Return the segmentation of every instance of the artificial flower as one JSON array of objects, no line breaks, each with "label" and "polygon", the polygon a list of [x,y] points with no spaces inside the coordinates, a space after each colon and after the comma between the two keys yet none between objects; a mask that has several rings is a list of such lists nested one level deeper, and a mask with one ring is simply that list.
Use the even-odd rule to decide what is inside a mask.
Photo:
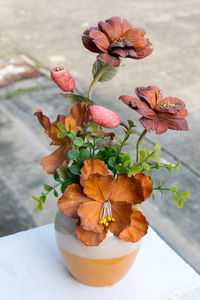
[{"label": "artificial flower", "polygon": [[51,71],[51,77],[54,82],[64,91],[66,92],[70,92],[74,90],[75,86],[75,82],[73,78],[67,70],[66,70],[62,67],[53,67]]},{"label": "artificial flower", "polygon": [[98,23],[98,27],[91,27],[85,31],[82,38],[83,44],[87,49],[93,52],[98,53],[97,59],[104,63],[117,68],[120,64],[120,57],[125,58],[140,59],[144,58],[152,53],[153,49],[149,47],[152,45],[147,38],[144,38],[145,31],[139,28],[133,27],[127,20],[123,20],[119,17],[115,16],[103,22],[102,21]]},{"label": "artificial flower", "polygon": [[43,115],[42,111],[38,110],[33,114],[37,116],[40,123],[45,130],[45,133],[52,139],[51,146],[54,145],[59,147],[53,153],[43,158],[41,162],[45,171],[49,174],[54,174],[57,168],[63,167],[67,161],[66,153],[72,148],[72,141],[69,137],[59,138],[58,135],[61,132],[58,126],[58,122],[61,122],[63,126],[66,130],[69,130],[69,126],[71,123],[71,129],[75,130],[78,134],[77,126],[82,126],[83,128],[88,121],[89,116],[87,108],[88,104],[86,103],[78,103],[73,106],[70,112],[69,116],[62,115],[58,115],[56,122],[51,122],[47,116]]},{"label": "artificial flower", "polygon": [[169,129],[174,130],[188,130],[188,125],[185,119],[187,115],[187,111],[185,107],[185,103],[181,100],[177,98],[173,97],[169,97],[163,98],[162,91],[158,87],[154,86],[149,86],[147,87],[140,87],[136,88],[136,93],[139,99],[127,95],[123,95],[119,97],[123,102],[131,108],[136,111],[143,116],[140,120],[145,129],[149,132],[152,130],[156,130],[156,134],[161,134],[165,132]]},{"label": "artificial flower", "polygon": [[84,161],[84,165],[81,171],[81,185],[77,184],[69,185],[58,202],[58,206],[65,215],[74,218],[78,218],[76,229],[76,233],[79,239],[87,246],[96,246],[105,239],[106,235],[108,229],[115,235],[127,242],[137,242],[147,233],[148,223],[142,213],[136,209],[133,205],[140,204],[149,197],[152,191],[152,184],[148,176],[142,173],[130,177],[126,174],[121,174],[115,179],[108,171],[108,169],[104,162],[97,159],[89,159]]},{"label": "artificial flower", "polygon": [[93,105],[89,107],[89,112],[93,122],[97,124],[106,128],[115,128],[119,126],[120,124],[120,119],[118,115],[114,112],[104,107],[96,105]]}]

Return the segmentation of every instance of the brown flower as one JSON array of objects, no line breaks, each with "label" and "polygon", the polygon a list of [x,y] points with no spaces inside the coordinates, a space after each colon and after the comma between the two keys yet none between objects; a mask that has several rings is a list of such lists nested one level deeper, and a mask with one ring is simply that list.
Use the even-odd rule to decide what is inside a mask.
[{"label": "brown flower", "polygon": [[138,204],[139,204],[149,197],[152,191],[152,184],[148,176],[141,173],[135,176],[129,177],[125,174],[119,175],[116,179],[111,175],[109,174],[108,169],[104,162],[96,159],[89,159],[84,162],[84,166],[81,171],[81,181],[82,187],[78,184],[73,184],[67,187],[64,193],[58,202],[58,206],[66,216],[73,218],[78,218],[76,229],[76,233],[79,239],[87,246],[96,246],[105,239],[108,228],[114,235],[128,242],[137,242],[147,233],[148,223],[142,213],[132,206]]},{"label": "brown flower", "polygon": [[139,28],[135,28],[125,20],[121,20],[119,17],[115,16],[103,22],[102,21],[98,23],[98,27],[92,27],[86,30],[83,35],[82,40],[85,47],[89,50],[93,52],[98,53],[97,59],[104,63],[117,68],[120,64],[120,57],[125,58],[140,59],[144,58],[152,53],[153,49],[150,48],[151,44],[148,39],[144,38],[145,31]]},{"label": "brown flower", "polygon": [[133,97],[127,95],[123,95],[119,97],[123,102],[131,108],[137,111],[140,115],[144,116],[139,120],[147,131],[155,130],[157,134],[161,134],[165,132],[169,129],[174,130],[188,130],[188,125],[185,119],[187,115],[187,111],[185,107],[185,103],[181,100],[177,98],[171,97],[163,98],[162,91],[158,87],[154,86],[150,86],[146,87],[140,87],[136,88],[136,93],[139,98],[139,100]]},{"label": "brown flower", "polygon": [[60,147],[51,154],[45,157],[41,161],[42,165],[46,172],[50,174],[54,174],[57,168],[63,167],[67,160],[66,154],[72,147],[72,140],[67,136],[63,138],[58,138],[58,134],[60,133],[60,129],[58,127],[58,122],[61,122],[66,130],[69,130],[69,124],[71,124],[72,129],[78,132],[77,126],[81,126],[84,127],[84,124],[88,122],[89,116],[87,108],[88,104],[86,103],[78,103],[73,106],[70,112],[69,116],[62,115],[58,115],[57,120],[52,123],[47,116],[43,115],[42,111],[38,110],[33,114],[37,116],[40,123],[45,130],[45,132],[52,140],[50,145],[54,145]]}]

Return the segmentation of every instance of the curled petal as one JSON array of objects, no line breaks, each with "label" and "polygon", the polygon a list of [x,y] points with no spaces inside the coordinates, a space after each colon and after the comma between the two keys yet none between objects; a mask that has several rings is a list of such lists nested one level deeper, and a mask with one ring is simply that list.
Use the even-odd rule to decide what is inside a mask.
[{"label": "curled petal", "polygon": [[81,242],[82,242],[87,246],[97,246],[105,239],[107,231],[106,232],[106,228],[102,233],[96,233],[92,231],[88,231],[84,230],[80,224],[80,221],[78,221],[76,225],[76,232],[77,236]]},{"label": "curled petal", "polygon": [[111,66],[114,67],[119,67],[120,63],[120,59],[118,57],[112,56],[107,53],[102,53],[98,55],[97,58],[99,60],[106,64]]},{"label": "curled petal", "polygon": [[90,201],[92,200],[88,201],[87,201],[81,204],[78,209],[78,214],[81,220],[81,225],[84,230],[91,231],[98,233],[102,233],[104,230],[104,226],[100,224],[99,223],[101,210],[102,208],[102,203],[100,203],[96,201]]},{"label": "curled petal", "polygon": [[100,202],[104,202],[108,200],[110,196],[110,194],[112,190],[112,185],[114,181],[114,177],[111,175],[104,176],[99,174],[92,174],[94,175],[90,175],[86,181],[84,183],[84,192],[88,197]]},{"label": "curled petal", "polygon": [[131,222],[132,206],[131,204],[123,201],[124,202],[112,202],[111,205],[112,213],[112,217],[116,220],[112,222],[111,223],[109,229],[114,235],[119,236],[119,235],[123,230],[129,226]]},{"label": "curled petal", "polygon": [[145,217],[144,216],[141,212],[134,208],[132,208],[131,222],[129,226],[120,233],[119,237],[125,241],[128,242],[137,242],[145,235],[146,235],[148,227],[148,222],[147,222]]},{"label": "curled petal", "polygon": [[153,48],[149,48],[147,46],[146,48],[139,50],[137,50],[136,54],[137,52],[137,57],[135,57],[133,58],[140,60],[138,59],[142,59],[148,56],[153,52]]},{"label": "curled petal", "polygon": [[69,145],[63,145],[65,146],[61,146],[57,149],[51,154],[50,155],[45,157],[41,160],[41,164],[42,164],[45,171],[49,174],[54,174],[57,169],[58,168],[63,167],[67,160],[66,156],[66,152],[72,147]]},{"label": "curled petal", "polygon": [[136,93],[139,98],[144,101],[153,109],[155,109],[155,107],[161,105],[162,99],[163,101],[163,96],[161,91],[158,87],[154,86],[150,86],[146,87],[140,87],[136,88]]},{"label": "curled petal", "polygon": [[101,53],[101,51],[92,40],[88,35],[84,35],[83,34],[82,39],[83,44],[85,47],[86,48],[92,52],[97,53]]},{"label": "curled petal", "polygon": [[116,36],[115,32],[109,23],[100,21],[98,24],[99,29],[104,33],[109,41],[110,42],[114,41],[116,37]]},{"label": "curled petal", "polygon": [[187,122],[185,119],[170,119],[166,120],[166,121],[169,129],[174,130],[180,130],[185,131],[189,130]]},{"label": "curled petal", "polygon": [[108,52],[109,44],[109,42],[106,36],[103,32],[96,30],[91,30],[89,33],[90,38],[92,38],[92,40],[99,49],[104,52]]},{"label": "curled petal", "polygon": [[58,201],[58,207],[60,208],[64,215],[65,215],[71,218],[78,218],[78,216],[77,212],[80,204],[89,200],[90,202],[90,199],[86,197],[83,193],[82,188],[77,184],[70,184],[65,190],[62,196]]},{"label": "curled petal", "polygon": [[89,116],[88,109],[87,109],[89,105],[90,104],[81,102],[76,104],[71,108],[70,114],[76,122],[77,126],[85,127],[84,126],[87,122],[88,124],[89,118]]},{"label": "curled petal", "polygon": [[[157,115],[158,117],[163,118],[170,118],[175,119],[173,118],[180,119],[184,119],[187,115],[187,110],[185,107],[185,103],[181,100],[177,98],[168,97],[164,99],[163,100],[161,106],[157,107],[156,110],[158,112]],[[172,115],[170,117],[170,114],[174,114]]]},{"label": "curled petal", "polygon": [[58,138],[58,133],[59,135],[60,131],[58,127],[54,122],[52,125],[51,123],[51,125],[48,132],[48,136],[51,138],[54,145],[62,145],[66,144],[67,140],[66,138]]},{"label": "curled petal", "polygon": [[106,23],[110,24],[111,28],[112,28],[114,33],[115,33],[115,39],[116,39],[120,38],[123,32],[123,24],[121,20],[118,16],[115,16],[111,18],[107,20],[106,19]]},{"label": "curled petal", "polygon": [[153,186],[151,181],[149,177],[143,173],[139,173],[134,176],[136,180],[137,179],[141,183],[143,190],[144,200],[148,199],[150,196],[153,190]]},{"label": "curled petal", "polygon": [[44,116],[42,112],[39,108],[34,114],[36,117],[37,115],[38,120],[43,128],[45,129],[48,134],[48,131],[51,125],[51,123],[49,119],[45,114]]},{"label": "curled petal", "polygon": [[121,174],[116,178],[113,186],[112,193],[109,199],[113,202],[125,201],[126,202],[132,204],[138,204],[144,201],[144,197],[142,183],[133,176],[129,177],[128,176],[127,174]]},{"label": "curled petal", "polygon": [[156,113],[145,103],[142,101],[130,96],[126,95],[123,95],[118,98],[123,101],[123,103],[127,105],[131,108],[137,111],[139,114],[148,118],[154,118],[156,117]]},{"label": "curled petal", "polygon": [[154,131],[155,129],[156,133],[157,134],[161,134],[167,131],[168,130],[168,126],[166,120],[158,119],[148,119],[144,117],[140,119],[141,124],[143,125],[145,129],[149,132],[152,130]]},{"label": "curled petal", "polygon": [[89,176],[96,173],[97,174],[105,175],[109,175],[108,169],[106,165],[103,161],[96,159],[88,159],[84,161],[84,165],[81,170],[81,175],[80,182],[83,187],[85,180],[87,180]]}]

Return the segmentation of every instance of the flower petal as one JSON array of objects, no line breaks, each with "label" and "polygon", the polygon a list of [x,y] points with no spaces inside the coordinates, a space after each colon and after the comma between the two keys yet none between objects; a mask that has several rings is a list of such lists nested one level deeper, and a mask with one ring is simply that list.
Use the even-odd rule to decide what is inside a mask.
[{"label": "flower petal", "polygon": [[141,124],[143,125],[145,129],[149,132],[152,130],[154,131],[155,129],[156,133],[157,134],[161,134],[167,131],[168,129],[168,125],[166,120],[153,119],[149,119],[144,117],[140,119]]},{"label": "flower petal", "polygon": [[77,126],[76,121],[70,114],[67,118],[66,116],[65,123],[65,129],[68,130],[69,130],[69,125],[71,125],[71,129],[75,130],[76,132],[77,130]]},{"label": "flower petal", "polygon": [[88,159],[84,161],[84,165],[81,170],[81,174],[80,183],[83,187],[85,180],[87,180],[89,176],[96,173],[97,174],[105,175],[109,175],[108,169],[105,163],[102,161],[98,159]]},{"label": "flower petal", "polygon": [[96,45],[89,36],[90,35],[84,35],[83,34],[82,39],[83,44],[85,47],[86,48],[92,52],[97,53],[101,53],[101,50],[99,48],[98,49]]},{"label": "flower petal", "polygon": [[113,29],[113,28],[109,23],[100,21],[98,24],[99,29],[105,34],[108,39],[110,43],[115,40],[116,36],[116,34]]},{"label": "flower petal", "polygon": [[155,118],[156,116],[155,112],[150,108],[149,107],[147,104],[142,101],[130,96],[126,95],[122,95],[118,98],[123,101],[123,103],[129,106],[130,108],[135,110],[141,115],[148,118]]},{"label": "flower petal", "polygon": [[76,232],[78,239],[82,242],[87,246],[97,246],[105,239],[107,231],[106,232],[106,228],[102,233],[96,233],[92,231],[88,231],[84,230],[80,224],[80,221],[78,221],[76,225]]},{"label": "flower petal", "polygon": [[85,103],[81,102],[83,103],[78,103],[74,105],[73,106],[71,109],[70,114],[76,121],[77,126],[85,127],[84,126],[87,122],[88,124],[89,118],[89,114],[87,109],[89,105],[88,103]]},{"label": "flower petal", "polygon": [[50,127],[51,123],[49,119],[45,114],[44,116],[42,112],[39,108],[34,114],[36,117],[37,115],[38,120],[43,128],[46,130],[47,133]]},{"label": "flower petal", "polygon": [[66,155],[66,153],[71,147],[70,143],[69,145],[60,146],[60,147],[53,152],[53,153],[48,156],[44,157],[41,161],[42,164],[45,171],[49,174],[54,174],[57,169],[58,168],[63,167],[67,160]]},{"label": "flower petal", "polygon": [[120,174],[115,180],[110,198],[107,200],[111,200],[113,202],[117,202],[124,201],[131,204],[138,204],[144,201],[142,182],[138,180],[133,176],[129,177],[128,176],[127,174]]},{"label": "flower petal", "polygon": [[117,16],[115,16],[111,18],[107,20],[106,19],[106,23],[110,24],[111,28],[112,28],[114,33],[115,33],[114,39],[117,39],[121,37],[123,32],[123,25],[122,20]]},{"label": "flower petal", "polygon": [[174,130],[180,130],[185,131],[189,130],[187,122],[185,119],[170,119],[166,120],[166,121],[169,129]]},{"label": "flower petal", "polygon": [[138,36],[136,31],[131,29],[126,33],[125,38],[125,39],[132,43],[132,47],[133,46],[135,50],[139,50],[142,49],[147,46],[148,42],[148,40],[142,36],[140,35]]},{"label": "flower petal", "polygon": [[141,212],[134,208],[132,208],[131,222],[130,226],[125,229],[120,233],[119,237],[125,241],[128,242],[137,242],[145,235],[146,235],[148,227],[148,222],[147,222],[145,217],[144,216]]},{"label": "flower petal", "polygon": [[120,63],[120,59],[118,57],[112,56],[106,53],[102,53],[98,55],[97,58],[99,60],[106,64],[107,64],[113,67],[119,67]]},{"label": "flower petal", "polygon": [[135,59],[139,59],[137,60],[142,59],[148,56],[153,52],[153,48],[150,48],[146,47],[146,48],[139,50],[136,51],[137,55],[138,56],[133,58]]},{"label": "flower petal", "polygon": [[111,202],[112,216],[112,217],[116,220],[110,223],[109,229],[114,235],[119,236],[119,235],[124,229],[130,225],[131,221],[132,208],[132,204],[128,203],[123,201],[124,202]]},{"label": "flower petal", "polygon": [[102,233],[104,229],[104,226],[100,224],[99,223],[101,210],[103,204],[99,202],[89,200],[91,201],[87,201],[81,204],[78,209],[78,214],[81,220],[81,225],[84,230],[91,231],[98,233]]},{"label": "flower petal", "polygon": [[78,216],[77,212],[80,204],[81,204],[86,201],[90,201],[90,199],[84,195],[82,189],[79,184],[70,184],[65,190],[62,196],[58,201],[58,207],[60,208],[64,215],[65,215],[71,218],[78,218]]},{"label": "flower petal", "polygon": [[[187,110],[185,107],[185,103],[181,100],[177,98],[169,97],[168,97],[164,99],[163,100],[160,106],[156,108],[157,116],[161,118],[184,119],[187,115]],[[174,115],[169,115],[172,114]]]},{"label": "flower petal", "polygon": [[108,49],[110,44],[105,34],[102,32],[98,30],[92,30],[89,32],[89,36],[95,44],[100,50],[104,52],[108,52]]},{"label": "flower petal", "polygon": [[146,87],[146,88],[142,86],[143,87],[137,87],[136,89],[136,93],[140,100],[145,101],[153,110],[158,104],[158,107],[161,103],[163,99],[163,96],[161,91],[158,87],[154,86],[150,86]]},{"label": "flower petal", "polygon": [[92,174],[94,175],[90,175],[88,179],[84,182],[84,192],[88,197],[100,202],[104,202],[110,199],[109,198],[109,197],[112,190],[112,185],[114,181],[114,177],[111,175],[104,176],[99,174]]},{"label": "flower petal", "polygon": [[143,190],[144,200],[148,199],[150,196],[153,190],[153,186],[151,181],[149,177],[143,173],[139,173],[135,175],[134,174],[135,179],[136,179],[141,182],[141,183]]}]

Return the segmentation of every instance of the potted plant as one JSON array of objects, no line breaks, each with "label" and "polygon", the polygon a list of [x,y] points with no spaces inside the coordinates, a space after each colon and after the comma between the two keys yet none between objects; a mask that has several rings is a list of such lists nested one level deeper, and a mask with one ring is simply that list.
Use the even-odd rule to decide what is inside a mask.
[{"label": "potted plant", "polygon": [[[97,59],[93,65],[92,73],[93,79],[89,87],[87,96],[73,93],[75,82],[67,70],[61,67],[52,68],[51,77],[65,93],[60,94],[74,104],[68,115],[59,115],[54,123],[40,110],[35,111],[35,115],[51,140],[51,145],[56,147],[55,151],[41,160],[44,169],[48,174],[52,174],[56,182],[55,186],[43,185],[45,191],[38,198],[33,195],[33,199],[37,201],[37,208],[41,210],[49,193],[54,192],[55,197],[58,197],[58,210],[55,220],[55,228],[57,243],[66,266],[74,277],[81,282],[89,285],[98,286],[110,285],[120,280],[127,272],[131,266],[137,254],[142,236],[147,235],[148,223],[140,208],[140,204],[150,197],[154,198],[153,190],[169,191],[178,207],[182,207],[190,193],[184,192],[179,192],[176,186],[162,187],[162,179],[159,186],[155,186],[153,173],[161,168],[172,169],[178,169],[180,163],[173,164],[161,158],[159,154],[161,146],[156,144],[153,150],[142,148],[142,142],[146,134],[153,130],[157,134],[162,134],[168,130],[189,130],[186,119],[187,111],[183,101],[174,97],[163,97],[161,89],[155,86],[141,87],[136,88],[137,98],[122,94],[119,99],[142,116],[140,121],[144,129],[137,140],[136,145],[136,158],[125,152],[124,147],[129,145],[128,139],[132,135],[136,134],[134,120],[122,121],[115,112],[96,104],[92,96],[92,92],[96,83],[111,80],[116,74],[119,68],[121,60],[125,58],[141,59],[151,54],[152,50],[150,41],[145,38],[145,33],[142,29],[136,28],[118,17],[113,17],[103,22],[99,22],[97,27],[93,27],[85,31],[82,38],[84,46],[91,51],[98,53]],[[121,126],[123,136],[116,136],[114,132],[105,129],[113,129]],[[61,195],[56,191],[59,187]]]}]

